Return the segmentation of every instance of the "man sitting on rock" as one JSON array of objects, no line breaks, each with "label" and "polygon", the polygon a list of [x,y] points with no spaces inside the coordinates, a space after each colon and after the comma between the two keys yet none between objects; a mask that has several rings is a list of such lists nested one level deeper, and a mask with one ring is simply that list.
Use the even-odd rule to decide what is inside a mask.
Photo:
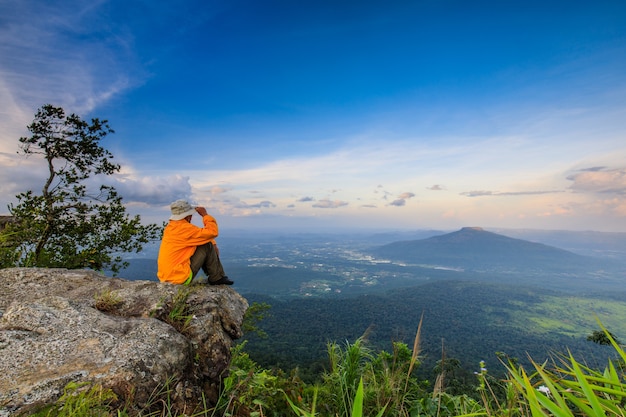
[{"label": "man sitting on rock", "polygon": [[[186,200],[177,200],[171,204],[171,216],[168,224],[164,230],[158,257],[158,270],[157,275],[160,281],[175,284],[190,284],[201,268],[207,276],[207,282],[212,285],[230,285],[234,283],[225,274],[219,258],[219,251],[215,243],[215,239],[218,235],[218,226],[216,220],[208,213],[204,207],[192,207]],[[191,224],[192,215],[197,212],[201,217],[205,227],[201,228]]]}]

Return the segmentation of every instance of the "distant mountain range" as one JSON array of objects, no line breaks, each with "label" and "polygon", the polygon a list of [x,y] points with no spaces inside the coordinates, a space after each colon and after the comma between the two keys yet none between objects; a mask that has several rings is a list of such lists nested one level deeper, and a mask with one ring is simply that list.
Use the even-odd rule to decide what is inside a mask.
[{"label": "distant mountain range", "polygon": [[[235,289],[245,294],[265,294],[280,297],[321,296],[339,297],[384,291],[394,288],[411,287],[428,281],[457,280],[515,284],[578,294],[602,293],[609,294],[626,288],[626,258],[583,255],[542,243],[537,243],[484,230],[480,228],[466,227],[454,232],[427,231],[422,233],[408,232],[373,236],[369,234],[346,236],[308,235],[223,238],[220,242],[222,261],[229,276],[235,280]],[[129,258],[130,267],[120,272],[120,276],[132,280],[142,279],[156,281],[156,249],[141,254],[142,258]],[[621,246],[614,244],[607,246],[617,254]],[[588,247],[598,247],[597,243],[590,241]],[[585,235],[576,236],[582,243]],[[589,249],[582,253],[595,253]],[[375,247],[374,242],[382,242]]]},{"label": "distant mountain range", "polygon": [[572,252],[543,244],[509,237],[484,230],[478,227],[466,227],[454,232],[418,240],[393,242],[370,251],[375,257],[405,262],[414,265],[427,265],[445,268],[479,271],[502,272],[569,272],[582,273],[610,269],[620,269],[622,264],[611,260],[579,255]]}]

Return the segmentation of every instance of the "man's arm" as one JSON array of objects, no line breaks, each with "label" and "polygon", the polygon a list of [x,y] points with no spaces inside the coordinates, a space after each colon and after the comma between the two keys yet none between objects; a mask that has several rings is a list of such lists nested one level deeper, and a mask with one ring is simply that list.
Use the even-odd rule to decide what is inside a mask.
[{"label": "man's arm", "polygon": [[[203,217],[203,222],[206,228],[213,230],[213,228],[217,237],[218,232],[217,223],[213,217],[209,215],[205,207],[199,206],[195,208],[196,212],[201,216]],[[215,239],[212,239],[212,242],[215,249],[219,257],[219,249],[216,244]],[[204,220],[205,215],[210,217],[210,221],[208,222]]]}]

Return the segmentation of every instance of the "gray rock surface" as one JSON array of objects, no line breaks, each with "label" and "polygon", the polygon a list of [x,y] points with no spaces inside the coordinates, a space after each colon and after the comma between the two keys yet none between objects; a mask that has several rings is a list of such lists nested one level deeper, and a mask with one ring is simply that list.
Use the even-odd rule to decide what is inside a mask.
[{"label": "gray rock surface", "polygon": [[26,411],[53,402],[62,395],[64,387],[71,381],[98,384],[115,392],[120,400],[144,406],[149,403],[151,394],[165,387],[171,389],[170,399],[175,409],[188,412],[205,396],[211,403],[217,400],[221,381],[228,371],[233,340],[242,336],[241,325],[249,303],[230,287],[198,285],[188,287],[163,284],[156,281],[131,281],[103,276],[90,271],[36,268],[10,268],[0,270],[0,416]]}]

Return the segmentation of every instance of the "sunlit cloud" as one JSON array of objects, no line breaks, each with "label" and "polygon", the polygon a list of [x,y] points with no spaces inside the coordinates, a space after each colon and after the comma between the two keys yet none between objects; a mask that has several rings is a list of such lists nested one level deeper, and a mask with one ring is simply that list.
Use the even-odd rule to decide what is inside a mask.
[{"label": "sunlit cloud", "polygon": [[568,179],[573,182],[570,188],[577,192],[609,193],[620,194],[626,194],[626,169],[622,168],[614,169],[610,169],[603,167],[596,167],[587,169],[569,176]]}]

